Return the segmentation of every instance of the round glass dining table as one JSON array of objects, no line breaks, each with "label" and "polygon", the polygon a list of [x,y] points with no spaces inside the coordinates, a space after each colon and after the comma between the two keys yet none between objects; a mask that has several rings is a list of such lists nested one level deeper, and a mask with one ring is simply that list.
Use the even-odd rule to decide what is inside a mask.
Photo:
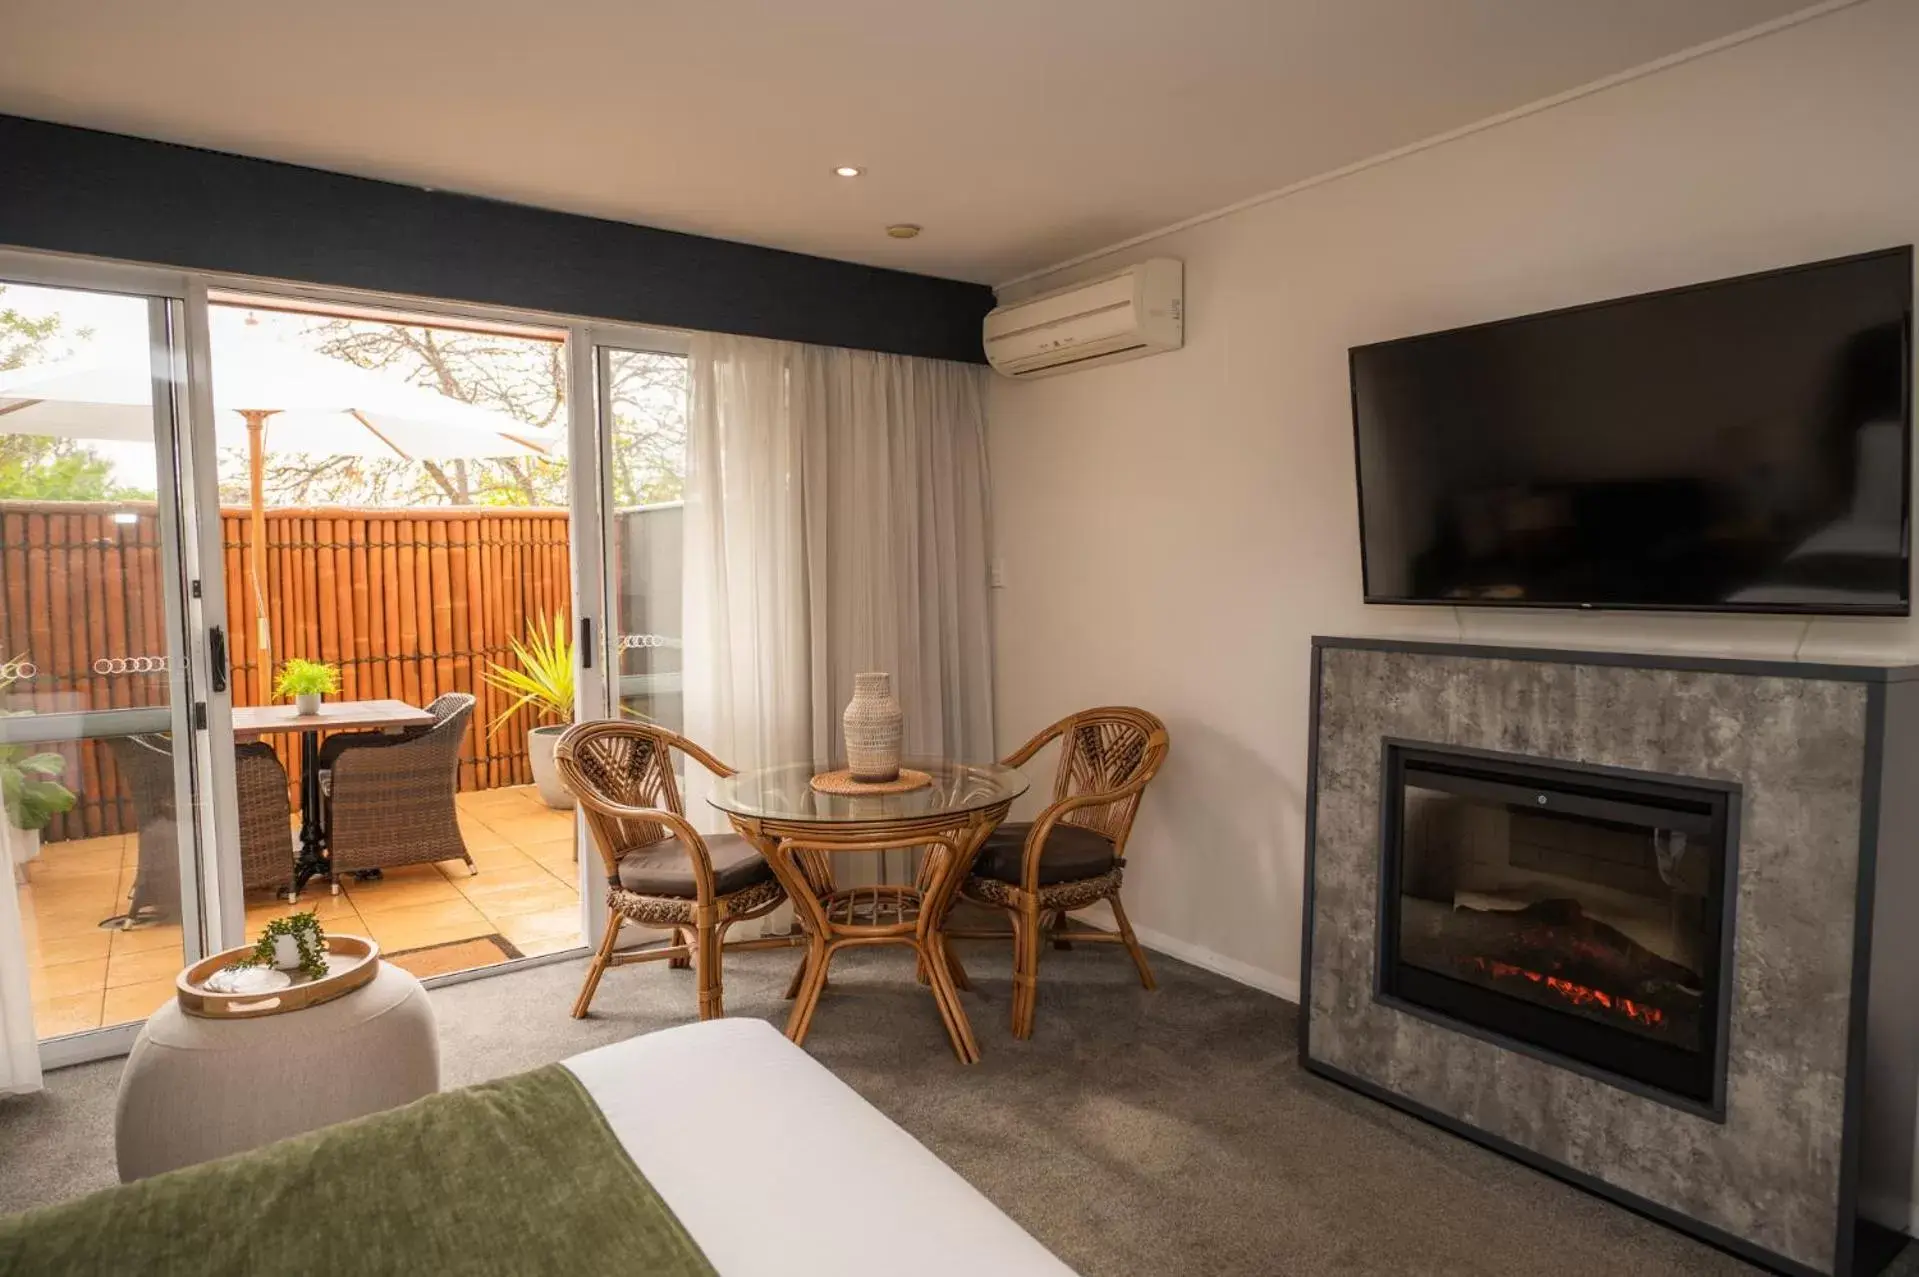
[{"label": "round glass dining table", "polygon": [[[930,987],[958,1059],[967,1064],[979,1060],[979,1049],[957,991],[971,986],[942,929],[978,849],[1029,784],[1020,771],[997,763],[968,763],[934,759],[906,759],[901,767],[928,774],[929,784],[897,793],[829,794],[812,788],[812,777],[834,770],[832,764],[794,763],[744,772],[715,781],[708,799],[767,860],[790,898],[807,938],[807,954],[786,995],[795,1001],[785,1032],[795,1043],[803,1043],[824,987],[832,956],[846,947],[899,944],[917,952],[919,980]],[[834,854],[883,854],[896,848],[921,851],[911,883],[838,884],[833,867]]]}]

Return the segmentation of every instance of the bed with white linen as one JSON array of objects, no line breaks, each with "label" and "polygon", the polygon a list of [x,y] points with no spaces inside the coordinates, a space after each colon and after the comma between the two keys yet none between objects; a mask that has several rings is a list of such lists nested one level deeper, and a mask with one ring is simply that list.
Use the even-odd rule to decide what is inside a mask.
[{"label": "bed with white linen", "polygon": [[656,1032],[575,1056],[564,1062],[599,1107],[618,1140],[722,1277],[829,1277],[910,1270],[916,1277],[1064,1277],[1070,1270],[931,1152],[767,1023],[753,1019],[722,1019]]}]

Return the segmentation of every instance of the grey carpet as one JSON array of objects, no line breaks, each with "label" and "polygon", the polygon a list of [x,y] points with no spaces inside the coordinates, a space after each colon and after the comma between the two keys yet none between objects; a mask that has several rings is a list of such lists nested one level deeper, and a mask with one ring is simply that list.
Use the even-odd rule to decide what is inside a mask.
[{"label": "grey carpet", "polygon": [[[894,952],[844,954],[813,1024],[808,1049],[1087,1277],[1181,1274],[1257,1277],[1279,1274],[1742,1274],[1756,1271],[1723,1253],[1298,1070],[1292,1006],[1164,957],[1155,958],[1161,989],[1142,992],[1122,954],[1102,947],[1044,954],[1038,1028],[1030,1043],[1015,1043],[1007,1028],[1010,957],[1000,946],[969,942],[963,950],[980,992],[965,996],[985,1060],[971,1069],[954,1062],[928,995],[912,982],[910,958]],[[692,978],[655,964],[608,973],[589,1021],[568,1018],[584,964],[567,962],[435,990],[448,1086],[499,1076],[692,1018]],[[0,1213],[53,1201],[114,1182],[111,1124],[118,1061],[55,1072],[45,1094],[0,1101]],[[728,1012],[782,1020],[791,953],[729,954],[725,982]],[[848,1201],[845,1225],[855,1226],[863,1204]],[[1919,1273],[1909,1251],[1894,1271]]]}]

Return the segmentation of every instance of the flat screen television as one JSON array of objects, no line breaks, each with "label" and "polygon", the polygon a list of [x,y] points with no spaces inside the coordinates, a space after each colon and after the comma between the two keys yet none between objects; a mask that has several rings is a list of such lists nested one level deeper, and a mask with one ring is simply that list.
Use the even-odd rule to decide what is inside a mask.
[{"label": "flat screen television", "polygon": [[1355,348],[1350,353],[1365,597],[1379,603],[1908,615],[1913,251],[1908,247]]}]

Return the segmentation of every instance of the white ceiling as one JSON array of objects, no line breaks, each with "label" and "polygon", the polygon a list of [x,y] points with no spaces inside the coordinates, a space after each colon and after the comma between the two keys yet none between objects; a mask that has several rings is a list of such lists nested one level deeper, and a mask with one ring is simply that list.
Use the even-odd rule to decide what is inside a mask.
[{"label": "white ceiling", "polygon": [[[1807,0],[844,0],[342,0],[294,5],[244,0],[6,0],[0,23],[0,111],[946,276],[995,282],[1472,122],[1803,8]],[[889,240],[882,227],[903,220],[926,226],[918,240]],[[842,162],[868,167],[859,180],[830,175]]]}]

